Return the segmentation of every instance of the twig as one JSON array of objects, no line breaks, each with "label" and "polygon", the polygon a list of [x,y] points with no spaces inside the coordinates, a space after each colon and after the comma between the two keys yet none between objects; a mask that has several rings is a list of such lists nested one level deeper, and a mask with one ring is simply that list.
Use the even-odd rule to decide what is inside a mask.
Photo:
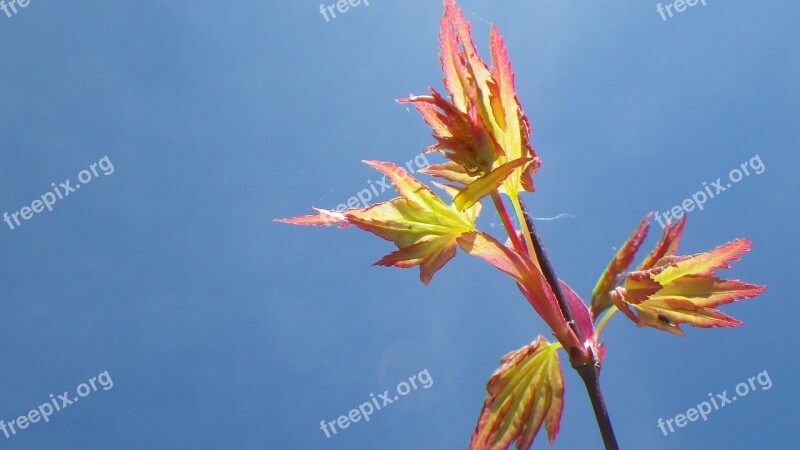
[{"label": "twig", "polygon": [[[596,354],[589,352],[593,363],[573,366],[584,382],[587,390],[606,450],[618,450],[619,448],[603,397],[599,382],[600,365]],[[581,343],[585,343],[585,338],[580,332],[575,322],[571,311],[564,295],[552,264],[547,255],[530,215],[521,200],[520,201],[524,217],[531,235],[536,256],[541,266],[542,272],[556,296],[559,307],[565,319]]]}]

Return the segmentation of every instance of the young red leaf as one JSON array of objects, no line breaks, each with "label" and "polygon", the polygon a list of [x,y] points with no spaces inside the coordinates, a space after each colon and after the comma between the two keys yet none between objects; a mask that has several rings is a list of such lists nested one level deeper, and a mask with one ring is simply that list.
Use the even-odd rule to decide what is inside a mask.
[{"label": "young red leaf", "polygon": [[[539,168],[540,162],[530,144],[530,127],[515,94],[514,76],[502,38],[493,26],[490,37],[490,47],[493,65],[491,71],[479,56],[472,40],[470,26],[453,0],[445,0],[445,13],[441,22],[440,40],[441,44],[440,58],[444,74],[444,84],[450,95],[450,102],[431,89],[431,96],[414,96],[399,101],[403,103],[413,103],[431,129],[437,141],[429,150],[442,152],[444,156],[463,167],[463,172],[471,178],[491,175],[491,181],[502,191],[515,197],[520,190],[533,191],[532,174]],[[459,180],[469,188],[463,198],[469,200],[457,200],[458,204],[467,204],[488,194],[485,185],[472,186],[473,181],[460,176]],[[513,170],[496,183],[494,171],[506,168],[508,163],[514,163]],[[435,169],[429,172],[454,182],[457,172],[450,170],[442,172]],[[525,164],[515,161],[526,160]]]},{"label": "young red leaf", "polygon": [[731,303],[740,299],[752,298],[764,291],[765,287],[742,282],[738,280],[724,280],[714,277],[689,275],[666,284],[658,293],[662,297],[684,297],[691,300],[696,304],[706,307],[714,307]]},{"label": "young red leaf", "polygon": [[669,256],[661,258],[655,266],[649,269],[628,274],[625,287],[617,288],[611,295],[613,303],[639,326],[648,326],[681,335],[680,323],[703,328],[730,327],[738,326],[742,323],[718,311],[715,307],[743,299],[752,298],[764,291],[766,287],[746,283],[736,280],[723,280],[713,276],[716,270],[730,267],[729,263],[740,259],[739,255],[750,250],[750,241],[739,239],[702,254],[679,257]]},{"label": "young red leaf", "polygon": [[[442,31],[439,36],[448,41],[441,41],[442,53],[453,60],[452,66],[456,69],[452,74],[457,75],[462,81],[461,85],[466,86],[465,79],[472,78],[483,93],[491,79],[491,73],[479,55],[471,36],[471,27],[456,4],[455,0],[444,0],[445,12],[441,22]],[[465,89],[460,92],[450,92],[455,97],[459,94],[469,97],[472,95]],[[446,86],[448,83],[448,70],[444,68]],[[448,28],[456,33],[444,32]],[[473,102],[477,99],[473,98]]]},{"label": "young red leaf", "polygon": [[508,449],[513,442],[517,450],[526,450],[530,448],[535,437],[544,424],[551,446],[559,430],[563,407],[564,387],[561,369],[557,351],[558,345],[547,342],[544,337],[539,336],[533,343],[502,358],[499,369],[492,375],[487,384],[488,393],[469,447],[470,450],[482,450],[486,449],[499,450]]},{"label": "young red leaf", "polygon": [[533,191],[532,175],[540,166],[534,150],[530,144],[530,131],[528,121],[517,98],[515,87],[514,75],[505,45],[496,27],[492,26],[490,34],[490,47],[492,63],[491,72],[494,84],[490,85],[492,93],[492,99],[494,134],[503,149],[508,160],[513,161],[518,159],[531,158],[536,159],[537,163],[516,171],[514,176],[509,178],[505,181],[503,190],[513,195],[522,190]]},{"label": "young red leaf", "polygon": [[[441,151],[445,157],[462,166],[466,173],[475,176],[490,172],[497,159],[502,153],[502,149],[487,128],[480,116],[474,103],[467,103],[467,111],[462,111],[442,97],[435,90],[431,89],[431,96],[412,96],[406,99],[399,99],[398,103],[412,103],[428,125],[430,126],[437,143],[429,148],[428,151]],[[469,87],[475,90],[474,85]]]},{"label": "young red leaf", "polygon": [[705,253],[671,259],[667,258],[662,259],[656,266],[652,278],[663,285],[687,275],[712,276],[716,270],[730,268],[729,262],[740,261],[740,255],[750,251],[752,243],[746,239],[737,239]]},{"label": "young red leaf", "polygon": [[592,293],[591,302],[592,319],[596,320],[602,312],[612,306],[610,292],[620,284],[620,279],[625,273],[633,261],[637,252],[647,235],[649,228],[649,223],[653,214],[651,213],[644,218],[608,265],[599,279]]},{"label": "young red leaf", "polygon": [[642,263],[638,266],[637,270],[645,270],[654,266],[661,258],[675,254],[678,250],[678,244],[686,223],[686,214],[680,220],[675,223],[668,224],[664,229],[661,239],[652,252],[646,256]]}]

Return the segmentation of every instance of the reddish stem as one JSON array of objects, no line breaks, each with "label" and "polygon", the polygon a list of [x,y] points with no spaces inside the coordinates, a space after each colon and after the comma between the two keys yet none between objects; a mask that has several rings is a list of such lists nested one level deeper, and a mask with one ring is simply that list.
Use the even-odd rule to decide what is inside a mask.
[{"label": "reddish stem", "polygon": [[529,254],[528,253],[521,241],[511,221],[507,211],[498,192],[496,190],[491,193],[492,199],[504,226],[508,234],[514,248],[519,252],[525,255]]}]

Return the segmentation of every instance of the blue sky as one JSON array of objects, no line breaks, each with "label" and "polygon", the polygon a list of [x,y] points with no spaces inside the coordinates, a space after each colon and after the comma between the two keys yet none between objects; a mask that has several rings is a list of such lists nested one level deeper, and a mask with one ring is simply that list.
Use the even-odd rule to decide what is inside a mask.
[{"label": "blue sky", "polygon": [[[481,261],[460,254],[424,288],[415,271],[370,266],[393,247],[358,230],[308,229],[273,223],[271,219],[306,214],[312,206],[333,208],[378,178],[360,159],[407,162],[433,141],[421,118],[393,99],[442,85],[436,52],[440,2],[372,0],[326,23],[317,2],[32,2],[10,18],[0,11],[0,119],[4,125],[0,138],[0,212],[14,213],[107,155],[114,167],[13,230],[1,223],[3,313],[0,317],[0,419],[8,422],[107,370],[114,383],[9,437],[0,436],[4,448],[191,448],[466,449],[485,394],[484,385],[502,356],[547,332],[510,281]],[[690,214],[681,253],[698,253],[738,237],[750,237],[755,248],[725,276],[770,286],[763,296],[722,309],[746,324],[734,330],[689,330],[685,339],[637,327],[619,315],[605,332],[608,353],[601,381],[621,446],[628,449],[788,448],[800,389],[793,383],[797,357],[794,342],[797,312],[791,268],[796,257],[798,137],[800,110],[800,6],[793,2],[707,1],[663,22],[654,2],[565,2],[461,0],[481,51],[486,51],[490,21],[504,34],[517,77],[518,95],[532,122],[533,142],[544,164],[536,179],[538,192],[524,198],[536,217],[572,216],[538,225],[559,274],[585,298],[613,253],[647,211],[667,210],[758,154],[765,167]],[[599,434],[580,380],[566,368],[566,405],[556,449],[600,448]],[[766,370],[773,384],[665,437],[656,425]],[[328,439],[319,427],[426,369],[433,382]],[[487,207],[480,224],[493,233],[497,219]]]}]

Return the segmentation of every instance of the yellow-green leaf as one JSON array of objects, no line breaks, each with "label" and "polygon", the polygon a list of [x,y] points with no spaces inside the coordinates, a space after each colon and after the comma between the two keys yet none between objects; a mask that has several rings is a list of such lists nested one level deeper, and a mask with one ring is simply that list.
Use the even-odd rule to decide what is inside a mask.
[{"label": "yellow-green leaf", "polygon": [[489,173],[473,181],[462,190],[454,199],[454,204],[459,210],[463,210],[472,206],[482,198],[494,191],[518,168],[532,161],[529,157],[525,159],[520,159],[509,162],[493,170]]},{"label": "yellow-green leaf", "polygon": [[704,328],[731,327],[740,326],[741,322],[718,311],[714,307],[757,296],[764,291],[766,287],[746,283],[736,280],[723,280],[714,276],[716,270],[730,267],[729,262],[739,260],[739,254],[749,251],[750,242],[740,238],[706,253],[690,256],[669,256],[661,258],[651,269],[629,273],[624,287],[619,287],[611,293],[611,299],[617,307],[639,326],[647,326],[682,335],[681,324]]},{"label": "yellow-green leaf", "polygon": [[513,442],[518,450],[526,450],[530,448],[535,437],[544,424],[551,446],[558,432],[563,408],[564,387],[560,364],[557,352],[558,345],[547,342],[544,337],[540,336],[533,343],[503,357],[498,368],[487,383],[488,396],[485,401],[469,447],[470,450],[482,450],[486,449],[499,450],[507,449]]},{"label": "yellow-green leaf", "polygon": [[378,261],[376,265],[406,268],[420,266],[420,280],[427,285],[434,274],[456,254],[458,236],[475,230],[474,222],[480,210],[479,204],[462,212],[444,201],[426,186],[406,173],[404,169],[391,163],[371,161],[364,162],[385,174],[400,195],[400,197],[362,209],[352,209],[341,212],[318,210],[318,214],[290,219],[282,219],[277,221],[299,225],[319,225],[339,224],[344,227],[352,225],[375,234],[394,243],[399,249]]}]

